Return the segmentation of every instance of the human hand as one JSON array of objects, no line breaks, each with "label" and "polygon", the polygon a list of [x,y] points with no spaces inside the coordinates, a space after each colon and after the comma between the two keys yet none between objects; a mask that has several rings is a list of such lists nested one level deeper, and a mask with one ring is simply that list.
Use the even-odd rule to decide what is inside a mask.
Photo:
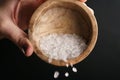
[{"label": "human hand", "polygon": [[43,3],[44,0],[2,0],[3,2],[4,3],[0,5],[0,34],[14,42],[25,54],[26,56],[30,56],[33,52],[33,47],[31,43],[30,42],[27,37],[28,37],[26,33],[23,31],[26,30],[28,27],[29,20],[32,14],[37,7],[42,3]]},{"label": "human hand", "polygon": [[[47,0],[1,0],[5,3],[1,5],[0,3],[0,35],[1,35],[9,39],[15,43],[23,52],[26,56],[28,56],[32,55],[33,51],[33,47],[29,40],[28,41],[28,36],[24,31],[28,29],[28,26],[30,18],[32,15],[32,14],[37,7],[45,1]],[[87,0],[80,0],[81,2],[85,2]]]}]

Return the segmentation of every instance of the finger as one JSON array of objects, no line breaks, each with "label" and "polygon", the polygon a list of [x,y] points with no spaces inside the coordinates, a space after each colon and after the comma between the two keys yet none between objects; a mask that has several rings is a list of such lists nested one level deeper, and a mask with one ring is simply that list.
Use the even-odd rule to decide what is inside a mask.
[{"label": "finger", "polygon": [[82,2],[86,2],[88,0],[79,0]]},{"label": "finger", "polygon": [[26,56],[28,56],[32,55],[33,51],[33,49],[32,45],[28,39],[27,36],[27,34],[18,27],[11,21],[13,20],[8,20],[7,18],[7,21],[3,23],[2,24],[2,30],[1,28],[3,35],[4,33],[4,37],[5,36],[12,41],[23,51]]},{"label": "finger", "polygon": [[94,14],[94,10],[88,6],[87,5],[86,3],[82,3],[92,12],[90,13]]},{"label": "finger", "polygon": [[27,30],[28,29],[29,21],[33,13],[37,8],[39,5],[46,1],[47,0],[21,0],[18,2],[18,6],[17,4],[14,14],[15,12],[14,18],[15,16],[15,22],[18,24],[16,25],[20,25],[18,26],[23,30]]},{"label": "finger", "polygon": [[0,40],[4,38],[4,37],[0,32]]}]

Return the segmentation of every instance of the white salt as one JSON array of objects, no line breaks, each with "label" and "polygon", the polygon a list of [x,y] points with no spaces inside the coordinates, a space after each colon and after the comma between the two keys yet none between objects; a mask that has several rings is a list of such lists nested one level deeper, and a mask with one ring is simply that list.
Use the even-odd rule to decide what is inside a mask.
[{"label": "white salt", "polygon": [[50,59],[49,57],[48,62],[51,63],[52,61],[51,57]]},{"label": "white salt", "polygon": [[[70,65],[72,69],[72,71],[76,73],[77,72],[77,68],[72,65],[74,64],[70,63]],[[54,73],[54,77],[55,79],[59,77],[60,73],[61,72],[55,71]],[[65,72],[64,76],[67,77],[69,77],[69,72]],[[69,64],[66,64],[67,69],[69,66]]]},{"label": "white salt", "polygon": [[77,72],[77,68],[73,67],[72,66],[72,71],[75,72]]},{"label": "white salt", "polygon": [[69,66],[69,64],[66,64],[67,69]]},{"label": "white salt", "polygon": [[73,67],[73,63],[70,63],[70,66]]},{"label": "white salt", "polygon": [[65,74],[65,77],[68,77],[69,75],[69,73],[67,71]]},{"label": "white salt", "polygon": [[58,78],[59,77],[59,73],[60,72],[56,71],[54,73],[54,78]]},{"label": "white salt", "polygon": [[44,55],[48,57],[49,58],[49,62],[53,62],[50,60],[54,59],[57,60],[61,60],[67,62],[68,59],[71,59],[77,57],[83,52],[87,45],[86,44],[84,40],[82,40],[84,39],[75,34],[58,34],[54,33],[52,34],[51,34],[41,37],[39,43],[40,41],[39,45],[40,49]]}]

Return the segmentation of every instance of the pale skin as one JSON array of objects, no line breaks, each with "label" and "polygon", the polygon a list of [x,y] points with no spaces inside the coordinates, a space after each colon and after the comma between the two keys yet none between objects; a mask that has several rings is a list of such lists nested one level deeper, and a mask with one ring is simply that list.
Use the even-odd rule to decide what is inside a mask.
[{"label": "pale skin", "polygon": [[[26,56],[31,56],[33,52],[33,47],[31,43],[28,38],[28,36],[24,31],[28,29],[29,20],[32,14],[36,8],[44,2],[47,0],[2,0],[0,3],[0,38],[4,38],[3,37],[8,39],[10,40],[18,46],[23,52]],[[82,2],[86,2],[88,0],[79,0]]]}]

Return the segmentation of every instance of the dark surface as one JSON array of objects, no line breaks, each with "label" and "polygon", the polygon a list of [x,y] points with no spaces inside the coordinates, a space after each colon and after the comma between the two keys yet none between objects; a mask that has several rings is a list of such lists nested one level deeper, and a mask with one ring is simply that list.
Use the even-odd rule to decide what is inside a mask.
[{"label": "dark surface", "polygon": [[[4,78],[0,80],[5,80],[6,78],[18,80],[20,79],[23,80],[55,80],[53,77],[53,74],[55,70],[57,70],[61,72],[61,74],[59,78],[57,80],[109,80],[107,79],[116,80],[120,80],[120,8],[120,0],[88,0],[87,4],[92,8],[94,9],[96,18],[97,18],[99,29],[99,34],[97,43],[94,49],[88,57],[84,60],[76,65],[75,65],[78,69],[78,73],[74,73],[70,70],[71,68],[66,69],[65,67],[56,67],[52,65],[50,65],[46,63],[41,60],[34,54],[30,57],[29,58],[25,57],[19,49],[10,41],[5,39],[0,41],[0,78]],[[66,71],[71,72],[69,79],[64,77],[64,72]]]}]

